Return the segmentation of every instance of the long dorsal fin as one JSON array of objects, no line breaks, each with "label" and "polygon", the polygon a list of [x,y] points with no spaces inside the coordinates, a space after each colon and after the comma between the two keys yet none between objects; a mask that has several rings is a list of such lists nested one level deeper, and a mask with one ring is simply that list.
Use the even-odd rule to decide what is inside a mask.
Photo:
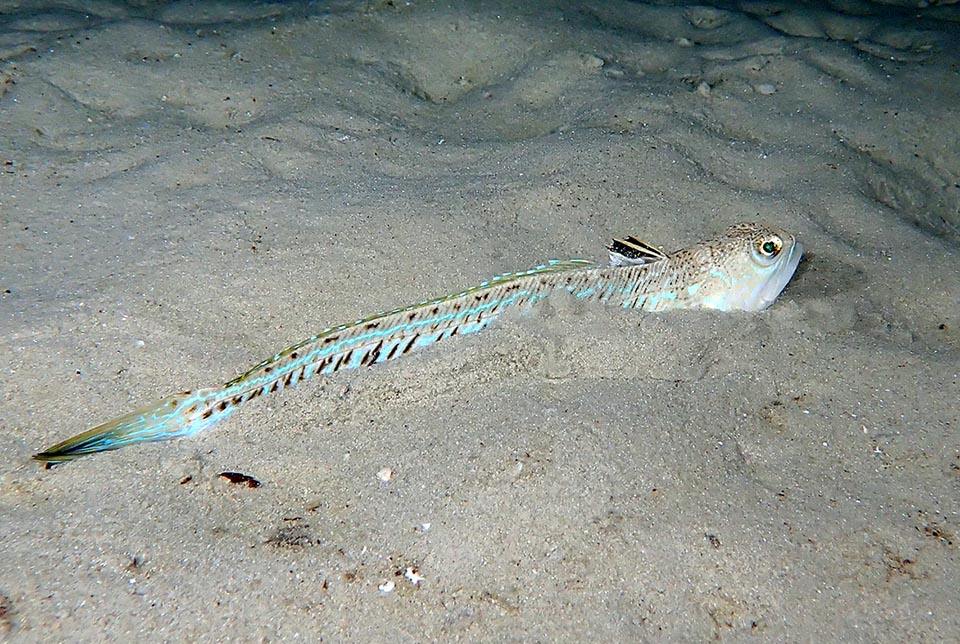
[{"label": "long dorsal fin", "polygon": [[609,263],[611,267],[646,264],[662,260],[667,257],[665,253],[655,247],[632,236],[622,239],[616,239],[608,246],[609,254]]}]

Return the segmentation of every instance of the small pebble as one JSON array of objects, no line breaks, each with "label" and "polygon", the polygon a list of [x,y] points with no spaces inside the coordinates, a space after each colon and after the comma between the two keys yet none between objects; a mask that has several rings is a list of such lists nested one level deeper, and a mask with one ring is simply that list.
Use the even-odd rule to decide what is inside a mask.
[{"label": "small pebble", "polygon": [[705,81],[701,81],[698,85],[696,90],[698,94],[704,97],[709,97],[711,92],[711,88],[709,84]]},{"label": "small pebble", "polygon": [[378,586],[378,589],[381,593],[386,594],[392,592],[395,588],[395,583],[392,581],[386,581]]},{"label": "small pebble", "polygon": [[774,84],[765,83],[754,86],[755,91],[762,95],[770,95],[776,92],[778,90]]},{"label": "small pebble", "polygon": [[604,63],[603,59],[597,56],[588,54],[583,54],[581,57],[581,62],[585,67],[595,69],[599,69],[603,67]]},{"label": "small pebble", "polygon": [[377,478],[383,482],[389,482],[393,480],[396,475],[394,471],[390,468],[383,468],[377,472]]}]

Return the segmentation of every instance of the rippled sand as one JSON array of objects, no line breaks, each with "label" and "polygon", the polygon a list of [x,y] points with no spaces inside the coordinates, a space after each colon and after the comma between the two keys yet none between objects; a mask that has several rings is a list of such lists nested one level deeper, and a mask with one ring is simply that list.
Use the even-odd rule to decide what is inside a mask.
[{"label": "rippled sand", "polygon": [[[556,641],[943,642],[959,639],[960,340],[960,8],[949,4],[747,2],[739,4],[344,2],[301,4],[226,2],[0,2],[0,641]],[[131,448],[44,470],[29,456],[52,443],[167,393],[225,381],[267,356],[330,325],[448,292],[552,258],[602,257],[609,237],[631,234],[673,249],[750,218],[766,220],[799,234],[808,257],[774,308],[760,315],[683,314],[651,316],[558,302],[531,317],[382,367],[315,381],[250,405],[207,434],[171,443]]]}]

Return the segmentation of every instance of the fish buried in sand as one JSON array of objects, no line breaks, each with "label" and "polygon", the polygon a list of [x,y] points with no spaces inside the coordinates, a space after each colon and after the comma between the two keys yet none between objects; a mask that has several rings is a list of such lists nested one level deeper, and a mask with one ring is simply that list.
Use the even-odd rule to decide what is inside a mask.
[{"label": "fish buried in sand", "polygon": [[524,310],[556,291],[567,291],[580,300],[651,312],[685,309],[711,309],[723,311],[761,311],[770,306],[789,282],[801,258],[803,247],[792,235],[758,224],[737,224],[716,237],[668,254],[635,238],[616,239],[610,246],[609,267],[586,260],[555,260],[526,271],[504,274],[467,290],[328,329],[274,355],[223,386],[178,393],[56,444],[33,457],[38,460],[54,463],[139,443],[161,441],[196,434],[226,417],[245,402],[294,385],[309,378],[385,362],[451,337],[481,331],[509,310]]}]

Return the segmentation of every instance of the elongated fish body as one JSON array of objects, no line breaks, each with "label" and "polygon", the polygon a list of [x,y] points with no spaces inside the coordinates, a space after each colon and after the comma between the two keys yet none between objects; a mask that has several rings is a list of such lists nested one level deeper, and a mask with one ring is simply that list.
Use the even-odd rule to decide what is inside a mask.
[{"label": "elongated fish body", "polygon": [[138,443],[161,441],[195,434],[226,418],[243,403],[314,377],[386,362],[454,336],[475,333],[489,326],[507,311],[527,309],[554,292],[565,291],[582,300],[650,312],[684,309],[759,311],[770,306],[792,277],[802,254],[802,244],[792,236],[758,224],[738,224],[727,229],[722,235],[681,250],[667,254],[632,237],[615,240],[610,248],[610,266],[605,267],[587,260],[555,260],[526,271],[504,274],[467,290],[327,329],[272,356],[222,386],[179,393],[84,432],[34,455],[35,459],[54,463]]}]

